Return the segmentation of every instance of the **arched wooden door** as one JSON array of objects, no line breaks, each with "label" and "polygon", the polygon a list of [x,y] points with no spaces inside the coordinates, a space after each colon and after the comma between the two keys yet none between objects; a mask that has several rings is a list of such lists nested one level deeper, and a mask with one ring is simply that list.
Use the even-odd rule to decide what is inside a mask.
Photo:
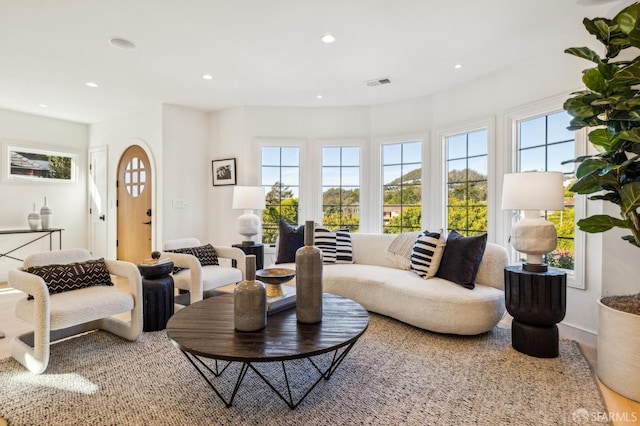
[{"label": "arched wooden door", "polygon": [[151,171],[149,159],[145,152],[140,146],[132,145],[125,151],[120,159],[118,167],[117,194],[117,258],[137,264],[143,260],[150,257],[151,251],[152,212],[151,207],[152,198]]}]

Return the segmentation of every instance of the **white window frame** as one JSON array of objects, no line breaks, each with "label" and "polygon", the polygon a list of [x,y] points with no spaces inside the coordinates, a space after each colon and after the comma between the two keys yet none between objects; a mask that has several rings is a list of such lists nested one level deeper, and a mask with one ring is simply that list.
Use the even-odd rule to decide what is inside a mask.
[{"label": "white window frame", "polygon": [[499,204],[498,192],[496,188],[496,145],[495,116],[488,116],[483,118],[468,121],[438,129],[436,138],[439,142],[438,147],[439,152],[437,158],[440,160],[438,173],[439,209],[439,214],[441,218],[441,227],[447,229],[447,193],[446,189],[447,183],[447,171],[445,165],[447,161],[447,138],[463,134],[471,133],[482,130],[487,130],[487,188],[488,192],[487,201],[487,235],[488,241],[497,242],[497,237],[499,230],[496,226],[498,214]]},{"label": "white window frame", "polygon": [[[383,219],[384,193],[382,188],[384,184],[382,171],[383,167],[382,158],[382,149],[383,145],[387,145],[419,142],[422,144],[421,173],[422,186],[421,191],[422,213],[421,211],[421,225],[422,229],[428,229],[429,224],[425,222],[427,217],[430,217],[430,211],[434,202],[427,197],[429,192],[428,186],[430,181],[427,170],[432,168],[427,166],[429,157],[428,149],[429,151],[428,135],[424,133],[402,135],[383,137],[379,137],[374,140],[371,162],[372,172],[372,179],[367,181],[379,183],[370,187],[371,200],[376,202],[369,204],[374,206],[369,212],[368,216],[370,223],[370,232],[383,233]],[[430,200],[427,204],[425,200]]]},{"label": "white window frame", "polygon": [[322,170],[323,166],[322,161],[322,149],[326,147],[359,147],[359,228],[359,232],[363,232],[363,223],[366,219],[363,214],[363,206],[369,206],[368,198],[363,190],[365,162],[365,153],[366,139],[360,138],[354,138],[324,139],[314,139],[314,149],[309,151],[315,154],[309,160],[310,167],[312,174],[315,178],[315,182],[311,185],[316,188],[319,188],[319,192],[314,198],[314,204],[310,211],[315,212],[316,222],[321,223],[323,216],[323,193]]},{"label": "white window frame", "polygon": [[[547,99],[518,108],[510,110],[505,114],[505,134],[508,138],[505,148],[505,153],[504,157],[508,163],[505,168],[505,173],[517,172],[518,165],[519,129],[519,122],[537,118],[563,111],[562,104],[569,97],[569,93]],[[567,286],[578,289],[585,290],[586,240],[585,233],[579,230],[575,224],[574,239],[574,271],[567,270]],[[575,131],[575,157],[586,155],[586,130]],[[574,217],[575,222],[586,216],[586,196],[575,194]],[[512,211],[505,211],[503,215],[505,238],[511,233],[512,219]],[[505,245],[510,252],[510,259],[517,259],[517,253],[510,245],[507,238]]]},{"label": "white window frame", "polygon": [[[308,140],[303,138],[285,138],[255,137],[256,155],[256,159],[255,163],[258,169],[257,177],[258,185],[263,187],[261,170],[262,166],[262,148],[273,147],[271,148],[294,147],[299,148],[299,180],[300,184],[299,189],[299,197],[298,224],[304,223],[304,218],[309,210],[308,207],[309,202],[308,198],[312,198],[302,194],[309,194],[308,184],[306,175],[303,171],[307,166],[307,150]],[[269,250],[264,251],[269,253]]]}]

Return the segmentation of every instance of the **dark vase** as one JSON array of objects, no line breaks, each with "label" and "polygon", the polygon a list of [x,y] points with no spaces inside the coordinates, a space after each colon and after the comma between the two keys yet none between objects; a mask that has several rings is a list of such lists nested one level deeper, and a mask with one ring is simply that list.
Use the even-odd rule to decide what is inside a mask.
[{"label": "dark vase", "polygon": [[322,283],[322,273],[323,263],[321,250],[313,246],[314,236],[314,221],[306,221],[304,232],[304,246],[298,249],[295,256],[296,264],[296,312],[297,320],[302,323],[319,323],[322,319],[322,298],[323,294]]},{"label": "dark vase", "polygon": [[234,326],[236,330],[246,332],[257,331],[265,327],[267,322],[266,291],[264,284],[256,279],[256,259],[255,255],[248,255],[246,258],[246,279],[235,286],[234,294]]}]

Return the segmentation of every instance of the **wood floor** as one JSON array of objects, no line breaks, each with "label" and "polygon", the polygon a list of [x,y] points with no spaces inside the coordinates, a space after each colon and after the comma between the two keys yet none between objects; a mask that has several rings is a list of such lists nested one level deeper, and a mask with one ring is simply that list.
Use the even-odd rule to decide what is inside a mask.
[{"label": "wood floor", "polygon": [[[10,341],[15,336],[31,329],[29,324],[15,317],[13,313],[15,304],[18,299],[24,297],[24,293],[18,291],[8,287],[6,283],[0,283],[0,331],[4,332],[6,337],[0,339],[0,358],[10,357]],[[622,425],[626,426],[634,424],[640,425],[640,402],[636,402],[626,398],[612,391],[603,384],[596,377],[596,380],[600,388],[611,419],[611,423],[615,426]],[[597,363],[597,356],[595,348],[581,345],[582,351],[591,367],[592,371],[595,371]],[[4,426],[7,424],[0,417],[0,426]],[[223,291],[233,291],[232,287],[220,289]],[[117,282],[116,285],[123,285]]]}]

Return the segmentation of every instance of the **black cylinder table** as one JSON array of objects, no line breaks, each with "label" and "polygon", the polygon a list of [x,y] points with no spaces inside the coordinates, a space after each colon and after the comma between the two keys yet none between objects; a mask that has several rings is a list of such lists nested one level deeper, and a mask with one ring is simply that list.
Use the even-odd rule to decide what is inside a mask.
[{"label": "black cylinder table", "polygon": [[150,331],[157,331],[165,329],[167,322],[174,313],[174,284],[172,276],[170,275],[174,265],[171,261],[154,265],[147,265],[139,264],[138,268],[142,276],[143,304],[143,329],[145,332]]},{"label": "black cylinder table", "polygon": [[563,320],[566,312],[566,272],[556,268],[549,268],[544,272],[530,272],[525,270],[519,265],[505,268],[505,301],[507,311],[513,316],[512,329],[512,344],[513,348],[525,354],[541,358],[553,358],[559,356],[559,332],[556,324]]}]

